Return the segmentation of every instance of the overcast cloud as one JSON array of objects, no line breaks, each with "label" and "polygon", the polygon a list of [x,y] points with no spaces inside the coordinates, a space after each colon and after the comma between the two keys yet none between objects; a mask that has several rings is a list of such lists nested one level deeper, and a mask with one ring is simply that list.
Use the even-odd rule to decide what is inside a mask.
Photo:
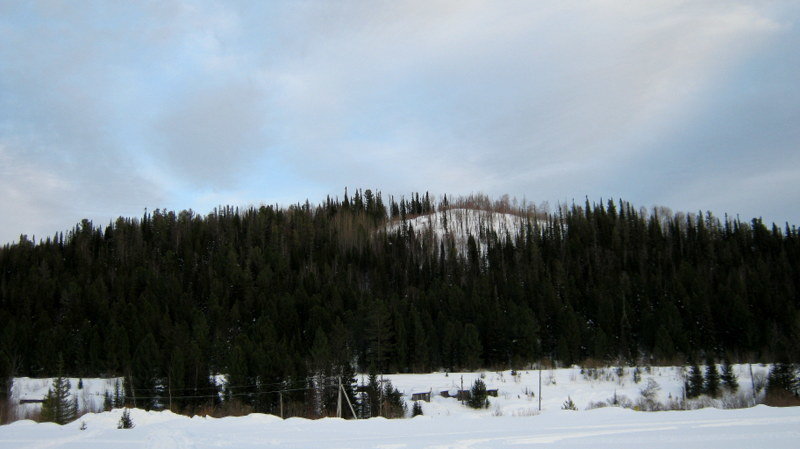
[{"label": "overcast cloud", "polygon": [[642,206],[664,205],[676,210],[707,210],[800,225],[800,5],[795,1],[429,1],[357,1],[227,2],[172,0],[133,2],[40,1],[0,3],[0,243],[14,240],[21,234],[44,236],[68,229],[84,217],[104,224],[118,216],[140,215],[145,208],[193,209],[205,213],[218,204],[292,203],[341,193],[345,186],[377,188],[390,195],[429,190],[435,194],[482,192],[551,202],[622,197]]}]

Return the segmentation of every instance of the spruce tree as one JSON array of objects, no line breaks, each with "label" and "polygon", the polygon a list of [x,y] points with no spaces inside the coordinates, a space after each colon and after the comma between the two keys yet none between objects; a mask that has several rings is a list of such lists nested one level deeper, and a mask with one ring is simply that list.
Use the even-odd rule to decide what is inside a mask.
[{"label": "spruce tree", "polygon": [[726,359],[722,366],[721,374],[720,378],[724,387],[728,389],[732,393],[736,393],[738,389],[738,382],[736,374],[733,371],[729,361]]},{"label": "spruce tree", "polygon": [[712,359],[708,359],[705,374],[704,388],[704,392],[713,398],[717,397],[719,393],[720,377],[719,373],[717,369],[716,365]]},{"label": "spruce tree", "polygon": [[415,401],[412,408],[412,417],[423,415],[422,407],[421,406],[420,401]]},{"label": "spruce tree", "polygon": [[766,395],[768,404],[773,405],[796,405],[798,397],[800,393],[800,381],[792,364],[780,362],[782,363],[775,363],[770,371],[768,378]]},{"label": "spruce tree", "polygon": [[77,398],[71,398],[70,389],[71,387],[69,379],[63,376],[63,358],[59,356],[58,369],[58,376],[54,379],[51,387],[46,396],[42,405],[41,418],[44,421],[54,422],[63,425],[75,420],[77,416]]},{"label": "spruce tree", "polygon": [[488,408],[489,406],[488,394],[485,383],[480,379],[476,379],[470,391],[470,397],[467,401],[467,405],[475,409]]},{"label": "spruce tree", "polygon": [[129,409],[125,408],[118,423],[118,429],[130,429],[136,426],[135,425],[130,415]]},{"label": "spruce tree", "polygon": [[693,363],[690,369],[689,377],[685,385],[686,395],[687,398],[694,398],[699,396],[703,391],[704,385],[704,381],[702,373],[699,367],[696,363]]},{"label": "spruce tree", "polygon": [[407,409],[405,403],[402,398],[402,394],[392,385],[391,381],[386,380],[384,385],[383,394],[383,402],[382,406],[383,410],[382,416],[389,418],[400,418],[405,417]]}]

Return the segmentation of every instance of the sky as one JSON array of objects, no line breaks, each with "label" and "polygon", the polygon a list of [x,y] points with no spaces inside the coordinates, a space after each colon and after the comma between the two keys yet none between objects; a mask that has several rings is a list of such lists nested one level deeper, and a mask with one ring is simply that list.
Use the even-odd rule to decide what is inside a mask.
[{"label": "sky", "polygon": [[703,211],[800,225],[800,1],[672,0],[490,1],[486,0],[362,1],[136,1],[0,1],[0,244],[17,240],[21,234],[39,238],[70,229],[84,217],[101,226],[120,216],[137,216],[156,208],[207,213],[218,205],[291,204],[343,194],[344,188],[368,188],[397,196],[416,191],[455,195],[477,192],[548,203],[623,198],[641,207],[666,206],[675,211]]}]

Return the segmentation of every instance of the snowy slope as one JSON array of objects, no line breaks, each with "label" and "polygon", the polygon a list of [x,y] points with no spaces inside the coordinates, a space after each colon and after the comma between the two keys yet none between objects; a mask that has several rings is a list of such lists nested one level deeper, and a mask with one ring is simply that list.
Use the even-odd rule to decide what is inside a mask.
[{"label": "snowy slope", "polygon": [[[510,417],[479,417],[475,416],[429,417],[425,416],[403,420],[388,420],[380,418],[358,421],[329,418],[314,421],[296,418],[282,420],[273,416],[255,414],[243,417],[217,419],[197,417],[191,418],[167,412],[131,411],[136,428],[123,430],[115,428],[122,410],[84,416],[81,420],[62,426],[22,421],[0,427],[0,449],[50,448],[81,449],[120,447],[135,449],[140,448],[289,448],[330,449],[353,448],[401,449],[412,448],[514,448],[541,447],[609,449],[614,448],[682,449],[689,448],[796,448],[800,442],[800,408],[773,408],[758,406],[753,408],[732,410],[707,409],[678,412],[638,412],[617,408],[607,408],[583,412],[556,411],[538,416]],[[87,429],[79,430],[83,422]]]},{"label": "snowy slope", "polygon": [[[103,408],[106,391],[113,395],[117,381],[123,387],[123,378],[69,378],[71,388],[70,393],[73,398],[77,398],[79,413],[94,412],[101,411]],[[53,378],[39,378],[19,377],[13,378],[9,397],[11,404],[15,406],[17,419],[24,419],[38,414],[41,409],[41,403],[19,403],[24,400],[42,400],[52,386]],[[83,388],[78,388],[81,383]]]},{"label": "snowy slope", "polygon": [[495,233],[500,240],[510,237],[512,241],[524,228],[528,218],[519,215],[495,212],[477,209],[454,208],[416,217],[405,221],[394,221],[387,226],[387,232],[394,232],[403,227],[413,229],[416,233],[424,234],[429,232],[439,240],[447,237],[453,239],[459,252],[465,252],[469,236],[473,236],[481,250],[485,250],[485,244],[489,236]]}]

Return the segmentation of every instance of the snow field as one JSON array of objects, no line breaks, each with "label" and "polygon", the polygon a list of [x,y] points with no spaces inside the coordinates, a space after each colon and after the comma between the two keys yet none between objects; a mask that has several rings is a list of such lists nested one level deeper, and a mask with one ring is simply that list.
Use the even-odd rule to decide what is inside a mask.
[{"label": "snow field", "polygon": [[[370,419],[358,421],[329,418],[318,420],[295,418],[283,420],[273,416],[257,414],[241,417],[220,418],[187,417],[167,412],[131,411],[136,428],[123,430],[115,428],[122,410],[87,415],[75,422],[62,426],[49,423],[37,424],[31,421],[21,421],[0,427],[0,448],[62,448],[66,449],[119,448],[274,448],[355,449],[366,448],[389,449],[422,448],[438,449],[485,448],[565,447],[598,449],[628,447],[661,449],[688,448],[749,448],[753,447],[796,448],[800,443],[800,408],[771,408],[760,405],[752,408],[732,410],[710,409],[649,413],[617,408],[607,408],[581,412],[557,410],[537,416],[514,417],[506,416],[498,417],[464,414],[445,417],[424,416],[403,420]],[[86,430],[79,430],[84,422]]]}]

